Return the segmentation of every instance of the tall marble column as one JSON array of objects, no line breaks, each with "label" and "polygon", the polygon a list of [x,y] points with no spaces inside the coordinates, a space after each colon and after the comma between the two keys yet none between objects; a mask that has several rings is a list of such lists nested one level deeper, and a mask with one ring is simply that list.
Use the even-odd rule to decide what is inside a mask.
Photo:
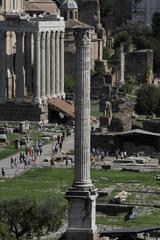
[{"label": "tall marble column", "polygon": [[60,37],[60,94],[62,98],[65,98],[64,87],[64,32],[61,32]]},{"label": "tall marble column", "polygon": [[91,44],[90,39],[90,33],[88,29],[78,29],[75,33],[76,46],[77,62],[77,77],[76,81],[75,104],[75,119],[76,117],[75,126],[75,147],[76,151],[75,152],[75,185],[87,187],[92,185],[90,178],[90,63],[91,59],[90,56],[91,52],[90,48]]},{"label": "tall marble column", "polygon": [[125,69],[125,57],[124,50],[124,46],[122,43],[120,46],[120,84],[124,84],[125,80],[125,75],[124,77]]},{"label": "tall marble column", "polygon": [[90,37],[90,28],[75,28],[75,36],[77,55],[77,77],[76,81],[75,106],[75,111],[76,121],[75,128],[75,179],[73,185],[66,194],[67,199],[69,204],[68,213],[68,226],[66,234],[66,239],[68,240],[73,239],[71,240],[83,239],[90,240],[97,239],[97,235],[96,232],[97,228],[95,223],[96,213],[96,202],[97,192],[92,183],[90,176],[90,46],[91,42]]},{"label": "tall marble column", "polygon": [[41,33],[39,32],[35,32],[34,35],[34,73],[33,90],[33,98],[34,96],[33,102],[37,104],[41,103],[40,92],[41,92],[40,88],[41,90],[41,79],[40,75],[41,71],[40,70],[41,66],[40,53],[40,45]]},{"label": "tall marble column", "polygon": [[60,38],[60,33],[58,32],[56,32],[55,41],[55,66],[56,64],[55,69],[55,90],[56,96],[59,96],[60,94],[60,41],[59,36]]},{"label": "tall marble column", "polygon": [[46,50],[45,45],[45,40],[46,34],[44,31],[41,36],[41,98],[44,99],[46,98],[46,78],[45,80],[46,73],[46,69],[45,54]]},{"label": "tall marble column", "polygon": [[51,94],[51,98],[54,98],[56,96],[55,93],[55,32],[51,32],[51,44],[50,42],[51,46],[50,45],[51,49],[51,69],[50,73],[51,75],[50,74],[51,82],[50,80],[51,85],[50,88],[51,88],[50,90]]},{"label": "tall marble column", "polygon": [[5,91],[6,85],[5,81],[6,73],[6,32],[4,31],[0,31],[0,103],[4,103],[6,100]]},{"label": "tall marble column", "polygon": [[28,96],[31,96],[32,94],[32,80],[31,82],[32,76],[32,69],[31,54],[32,54],[31,51],[32,51],[31,48],[31,43],[32,33],[30,32],[26,32],[25,35],[25,66],[26,80],[27,92]]},{"label": "tall marble column", "polygon": [[46,35],[46,94],[47,98],[50,98],[50,32],[47,32]]},{"label": "tall marble column", "polygon": [[19,31],[16,31],[16,102],[18,103],[22,103],[24,100],[24,92],[25,84],[24,67],[24,33]]}]

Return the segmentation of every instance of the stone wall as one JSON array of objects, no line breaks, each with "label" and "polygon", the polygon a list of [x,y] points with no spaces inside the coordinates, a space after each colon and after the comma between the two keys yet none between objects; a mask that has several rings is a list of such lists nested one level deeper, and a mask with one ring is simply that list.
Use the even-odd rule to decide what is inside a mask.
[{"label": "stone wall", "polygon": [[27,120],[32,121],[44,121],[48,120],[48,105],[39,107],[38,105],[33,105],[29,103],[19,104],[9,102],[5,104],[0,104],[0,121],[23,121]]},{"label": "stone wall", "polygon": [[78,0],[79,12],[79,20],[86,23],[87,24],[95,27],[99,22],[100,24],[100,7],[99,0]]},{"label": "stone wall", "polygon": [[111,91],[112,82],[112,78],[111,74],[109,74],[105,76],[91,76],[91,95],[92,97],[97,96],[97,97],[102,95],[105,96],[110,97]]},{"label": "stone wall", "polygon": [[[75,78],[76,78],[76,52],[75,41],[72,29],[66,29],[65,36],[65,49],[65,73],[67,73],[71,75]],[[102,40],[97,38],[97,35],[93,29],[91,36],[91,41],[92,39],[91,46],[91,61],[90,66],[91,64],[91,69],[94,70],[95,60],[100,59],[98,60],[102,60],[103,44]]]},{"label": "stone wall", "polygon": [[153,71],[153,51],[151,50],[139,50],[137,51],[131,52],[126,55],[125,68],[125,76],[126,78],[134,76],[137,81],[143,82],[145,77],[146,72],[149,66]]}]

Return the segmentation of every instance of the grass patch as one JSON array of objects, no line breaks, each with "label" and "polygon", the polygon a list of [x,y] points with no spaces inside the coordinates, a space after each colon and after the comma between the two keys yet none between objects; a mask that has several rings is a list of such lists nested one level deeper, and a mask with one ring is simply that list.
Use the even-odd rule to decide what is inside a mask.
[{"label": "grass patch", "polygon": [[[5,199],[23,197],[29,197],[34,199],[39,202],[41,202],[48,198],[60,197],[65,202],[64,197],[65,193],[71,185],[73,181],[74,175],[74,169],[61,169],[51,168],[45,167],[47,168],[37,169],[39,168],[32,169],[21,176],[11,179],[0,179],[0,197],[1,201]],[[137,184],[137,190],[142,187],[157,190],[159,189],[159,185],[156,181],[154,177],[157,173],[137,173],[131,172],[109,171],[97,170],[93,169],[91,172],[92,179],[93,179],[97,188],[104,188],[114,186],[114,194],[122,188],[127,191],[127,189],[136,189],[135,181],[139,181],[139,184]],[[97,215],[97,223],[118,226],[142,226],[157,225],[160,221],[160,209],[152,209],[143,213],[143,207],[142,209],[142,214],[134,219],[127,222],[124,221],[124,216],[127,214],[122,214],[115,216]],[[145,199],[145,203],[155,200],[158,202],[158,198],[160,201],[160,195],[155,195],[149,194]],[[129,200],[135,201],[140,195],[132,193]]]}]

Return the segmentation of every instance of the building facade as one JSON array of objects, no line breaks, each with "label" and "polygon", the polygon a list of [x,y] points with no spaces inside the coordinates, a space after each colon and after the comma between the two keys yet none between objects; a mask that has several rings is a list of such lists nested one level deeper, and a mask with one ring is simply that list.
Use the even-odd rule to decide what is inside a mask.
[{"label": "building facade", "polygon": [[[38,109],[45,106],[50,99],[58,97],[63,98],[65,97],[64,90],[64,20],[58,15],[41,15],[32,17],[26,14],[24,10],[24,1],[7,1],[2,1],[1,12],[3,19],[0,23],[0,45],[1,49],[0,56],[0,72],[1,76],[0,83],[1,86],[0,91],[0,101],[1,105],[7,104],[9,102],[13,104],[23,105],[30,104],[35,106],[36,105]],[[8,115],[5,118],[5,112],[3,116],[7,121]],[[4,108],[0,106],[1,113]],[[40,120],[42,119],[39,115],[39,119],[35,119]]]},{"label": "building facade", "polygon": [[141,22],[145,24],[146,25],[151,25],[152,23],[152,18],[154,13],[158,11],[160,11],[160,0],[144,0],[138,1],[134,0],[133,2],[132,11],[132,21],[135,22]]}]

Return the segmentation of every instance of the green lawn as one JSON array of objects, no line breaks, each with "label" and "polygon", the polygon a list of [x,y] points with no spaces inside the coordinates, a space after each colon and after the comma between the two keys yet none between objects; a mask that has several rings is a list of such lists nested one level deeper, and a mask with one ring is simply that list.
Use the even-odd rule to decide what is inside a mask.
[{"label": "green lawn", "polygon": [[[27,172],[21,176],[13,179],[0,179],[0,198],[1,200],[9,198],[26,197],[31,197],[40,202],[44,200],[49,197],[61,197],[63,202],[65,191],[71,186],[73,179],[74,174],[73,169],[71,169],[41,168],[43,169],[33,169]],[[92,170],[91,172],[92,178],[97,188],[105,188],[111,186],[115,186],[116,191],[123,189],[127,190],[128,188],[132,190],[141,189],[141,187],[148,188],[153,190],[157,190],[160,188],[159,183],[157,183],[154,177],[157,173],[131,173],[116,171],[112,171]],[[158,225],[160,221],[160,209],[154,209],[148,213],[145,216],[141,216],[133,220],[126,223],[124,221],[124,215],[119,215],[115,217],[111,216],[100,216],[98,213],[97,223],[113,225],[129,226],[142,225]],[[153,195],[153,199],[155,198],[160,204],[160,195]],[[136,194],[132,194],[130,198],[132,202]],[[145,199],[152,200],[152,194],[150,196]]]}]

